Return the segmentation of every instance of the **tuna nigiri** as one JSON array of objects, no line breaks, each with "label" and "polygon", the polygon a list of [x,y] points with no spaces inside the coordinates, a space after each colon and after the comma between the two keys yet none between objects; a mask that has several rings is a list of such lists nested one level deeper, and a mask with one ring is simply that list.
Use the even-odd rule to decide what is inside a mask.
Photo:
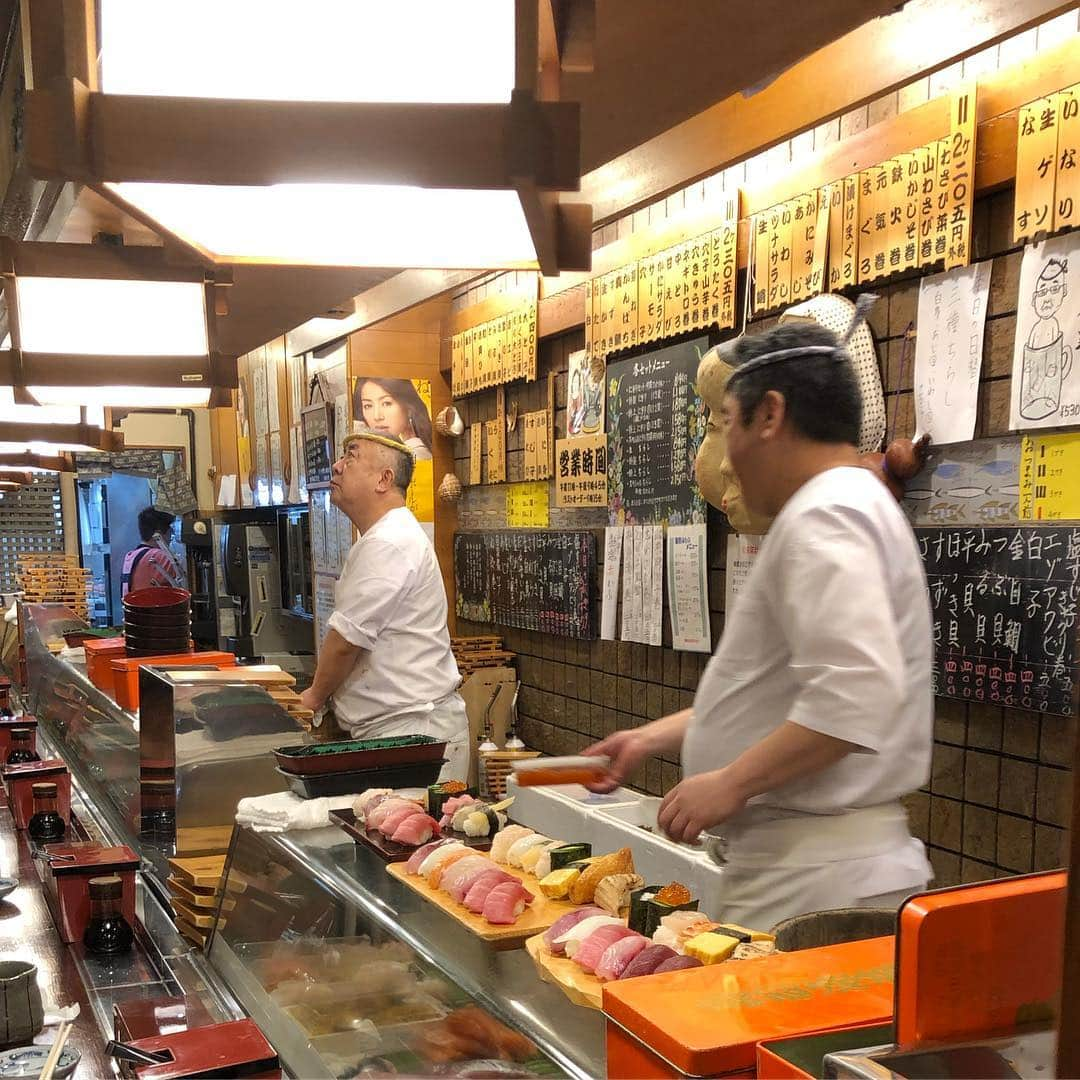
[{"label": "tuna nigiri", "polygon": [[537,833],[520,838],[511,845],[507,852],[505,861],[512,866],[521,867],[521,860],[523,855],[532,848],[546,843],[550,838]]},{"label": "tuna nigiri", "polygon": [[422,810],[415,804],[411,804],[410,806],[399,808],[384,816],[376,827],[384,836],[391,837],[399,826],[408,818],[415,815],[421,815],[426,816]]},{"label": "tuna nigiri", "polygon": [[599,927],[591,934],[577,942],[567,943],[567,954],[584,970],[589,973],[594,973],[597,965],[607,949],[621,939],[637,933],[621,925]]},{"label": "tuna nigiri", "polygon": [[425,813],[420,813],[409,816],[401,822],[391,835],[392,841],[412,846],[425,845],[438,830],[437,822]]},{"label": "tuna nigiri", "polygon": [[569,950],[571,946],[575,951],[580,942],[601,926],[625,926],[621,920],[602,913],[583,919],[569,930],[557,937],[553,938],[549,945],[551,952],[557,955],[573,955]]},{"label": "tuna nigiri", "polygon": [[673,971],[695,968],[703,965],[701,961],[696,958],[682,955],[676,955],[663,962],[654,970],[653,974],[660,974]]},{"label": "tuna nigiri", "polygon": [[453,877],[452,883],[447,885],[449,878],[444,879],[443,887],[455,901],[462,903],[471,886],[482,876],[498,869],[489,859],[485,859],[483,864],[476,864],[465,871]]},{"label": "tuna nigiri", "polygon": [[442,868],[443,872],[440,877],[440,882],[436,887],[449,894],[458,879],[472,871],[484,869],[490,865],[490,860],[485,856],[474,852],[470,857],[459,860],[448,867]]},{"label": "tuna nigiri", "polygon": [[595,966],[595,974],[603,981],[619,980],[627,967],[649,944],[648,938],[636,933],[632,936],[624,937],[616,941],[606,949]]},{"label": "tuna nigiri", "polygon": [[411,855],[406,864],[406,871],[411,874],[418,874],[421,865],[427,857],[439,848],[453,842],[447,839],[440,839],[428,843],[421,846]]},{"label": "tuna nigiri", "polygon": [[459,851],[464,854],[470,850],[460,841],[452,841],[444,845],[441,845],[429,854],[420,865],[417,873],[426,880],[430,881],[430,876],[436,867],[453,856]]},{"label": "tuna nigiri", "polygon": [[496,868],[485,872],[477,878],[473,879],[470,887],[464,898],[464,906],[471,912],[475,914],[481,914],[488,895],[499,884],[515,880],[512,876],[497,868]]},{"label": "tuna nigiri", "polygon": [[592,906],[587,906],[562,915],[544,934],[544,942],[550,948],[554,941],[572,929],[587,918],[594,916],[601,916],[606,913],[598,907]]},{"label": "tuna nigiri", "polygon": [[475,855],[474,851],[462,845],[460,849],[456,849],[445,858],[437,863],[426,876],[427,883],[434,889],[440,888],[444,874],[458,862],[467,857]]},{"label": "tuna nigiri", "polygon": [[490,923],[498,925],[509,925],[515,922],[524,910],[534,899],[534,895],[518,881],[514,880],[497,885],[491,891],[486,898],[483,909],[483,916]]},{"label": "tuna nigiri", "polygon": [[637,953],[618,978],[622,980],[652,974],[660,964],[679,955],[670,948],[661,944],[651,944]]},{"label": "tuna nigiri", "polygon": [[532,834],[533,830],[524,826],[514,824],[507,826],[498,833],[493,840],[490,852],[491,858],[498,862],[505,862],[507,853],[511,845],[520,838]]}]

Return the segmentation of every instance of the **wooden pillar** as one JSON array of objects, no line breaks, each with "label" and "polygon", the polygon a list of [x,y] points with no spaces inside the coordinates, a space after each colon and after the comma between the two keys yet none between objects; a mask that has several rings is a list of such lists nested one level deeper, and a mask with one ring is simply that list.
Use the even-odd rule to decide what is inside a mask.
[{"label": "wooden pillar", "polygon": [[1059,1036],[1057,1077],[1080,1077],[1080,960],[1080,738],[1076,738],[1074,747],[1069,876],[1067,899],[1061,1003],[1059,1014]]}]

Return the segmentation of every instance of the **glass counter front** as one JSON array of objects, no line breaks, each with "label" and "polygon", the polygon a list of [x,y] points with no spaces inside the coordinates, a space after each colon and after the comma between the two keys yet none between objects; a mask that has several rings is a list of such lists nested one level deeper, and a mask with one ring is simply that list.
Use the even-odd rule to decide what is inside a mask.
[{"label": "glass counter front", "polygon": [[267,1035],[293,1075],[308,1077],[476,1075],[597,1077],[604,1075],[604,1030],[602,1013],[573,1005],[558,988],[541,981],[525,949],[499,951],[387,874],[385,861],[334,827],[282,835],[261,834],[242,828],[235,829],[226,873],[220,921],[208,947],[209,963]]}]

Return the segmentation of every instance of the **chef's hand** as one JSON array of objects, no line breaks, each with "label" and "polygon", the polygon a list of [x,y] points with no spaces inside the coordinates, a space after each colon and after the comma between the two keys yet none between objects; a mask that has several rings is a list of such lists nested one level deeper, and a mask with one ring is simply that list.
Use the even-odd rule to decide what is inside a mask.
[{"label": "chef's hand", "polygon": [[650,741],[642,729],[631,729],[618,731],[582,751],[585,756],[606,755],[610,758],[610,768],[606,778],[586,786],[593,792],[606,794],[620,786],[651,753]]},{"label": "chef's hand", "polygon": [[701,833],[726,821],[745,807],[747,799],[736,787],[724,769],[699,774],[684,780],[669,792],[662,802],[658,815],[658,825],[673,841],[696,844]]},{"label": "chef's hand", "polygon": [[309,687],[300,694],[300,708],[317,714],[319,710],[325,706],[326,701],[318,698]]}]

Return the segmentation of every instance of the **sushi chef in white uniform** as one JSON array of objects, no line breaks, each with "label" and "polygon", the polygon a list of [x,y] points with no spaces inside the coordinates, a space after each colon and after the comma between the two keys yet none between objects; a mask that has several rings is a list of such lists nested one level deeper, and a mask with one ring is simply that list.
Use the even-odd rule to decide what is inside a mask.
[{"label": "sushi chef in white uniform", "polygon": [[461,678],[449,643],[446,591],[432,544],[405,502],[413,471],[414,455],[400,439],[360,428],[345,439],[342,456],[332,468],[331,500],[355,525],[361,535],[349,552],[336,587],[334,607],[311,687],[301,694],[302,707],[321,711],[332,698],[336,719],[355,739],[420,734],[447,741],[447,761],[440,778],[464,779],[468,773],[468,722],[464,703],[457,691]]},{"label": "sushi chef in white uniform", "polygon": [[691,843],[707,832],[710,851],[726,863],[719,895],[702,898],[702,910],[741,924],[765,929],[793,915],[832,908],[897,906],[906,895],[923,889],[933,875],[921,842],[911,836],[901,798],[923,786],[929,775],[932,745],[932,626],[924,573],[912,530],[893,496],[872,472],[860,466],[857,445],[862,403],[847,351],[831,331],[813,324],[795,324],[737,340],[732,347],[707,353],[698,372],[699,389],[710,408],[708,431],[697,459],[697,478],[707,500],[767,532],[689,710],[614,735],[590,749],[613,757],[609,790],[649,756],[681,750],[684,780],[667,794],[658,823],[674,839]]}]

